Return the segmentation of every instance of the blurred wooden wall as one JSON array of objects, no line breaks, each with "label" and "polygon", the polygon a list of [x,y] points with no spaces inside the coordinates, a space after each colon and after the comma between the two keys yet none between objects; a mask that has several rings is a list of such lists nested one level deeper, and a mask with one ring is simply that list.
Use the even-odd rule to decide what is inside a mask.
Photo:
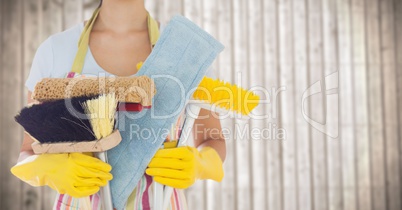
[{"label": "blurred wooden wall", "polygon": [[[288,210],[354,210],[401,210],[402,188],[402,131],[402,0],[198,0],[146,0],[150,13],[163,22],[176,13],[183,14],[215,36],[227,47],[214,64],[218,77],[248,88],[258,86],[267,88],[268,97],[260,91],[264,99],[270,99],[270,103],[259,106],[254,114],[269,114],[268,118],[248,121],[252,128],[267,129],[272,135],[259,136],[247,135],[243,137],[233,134],[228,135],[224,181],[219,184],[212,182],[199,182],[186,191],[190,209],[213,209],[246,210],[251,209]],[[12,118],[25,103],[26,91],[23,84],[28,74],[33,57],[38,45],[50,35],[68,28],[89,17],[98,2],[86,0],[0,0],[0,135],[0,209],[51,209],[54,194],[46,188],[32,188],[12,176],[8,170],[16,163],[22,138],[22,130]],[[248,122],[227,119],[222,122],[224,128],[241,130]],[[320,132],[306,121],[307,117],[326,126]],[[280,130],[285,131],[284,141],[274,137]],[[307,89],[317,82],[321,82],[317,89]],[[312,95],[303,102],[303,94]],[[285,88],[275,97],[275,90]]]}]

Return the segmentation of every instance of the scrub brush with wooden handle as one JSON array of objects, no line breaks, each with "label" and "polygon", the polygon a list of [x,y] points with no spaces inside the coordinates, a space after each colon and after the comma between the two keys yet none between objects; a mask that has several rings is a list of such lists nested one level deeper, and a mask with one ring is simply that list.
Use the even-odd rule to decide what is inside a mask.
[{"label": "scrub brush with wooden handle", "polygon": [[[105,162],[107,161],[105,151],[114,147],[122,140],[118,130],[113,130],[115,121],[114,117],[117,105],[117,101],[114,94],[110,94],[91,97],[80,97],[62,100],[51,101],[33,105],[25,108],[16,117],[16,121],[23,126],[25,130],[35,141],[32,146],[33,149],[36,154],[47,153],[95,152],[96,157]],[[107,209],[112,209],[111,197],[108,184],[100,190],[104,204]],[[88,208],[89,198],[81,199],[84,204],[83,208]]]}]

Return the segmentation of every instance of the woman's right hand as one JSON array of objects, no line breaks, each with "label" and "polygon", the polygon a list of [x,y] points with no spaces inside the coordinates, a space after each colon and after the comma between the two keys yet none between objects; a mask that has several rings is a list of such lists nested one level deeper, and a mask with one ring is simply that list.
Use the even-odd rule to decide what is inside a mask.
[{"label": "woman's right hand", "polygon": [[111,166],[94,157],[80,153],[65,153],[63,154],[49,154],[33,155],[26,158],[13,167],[11,168],[11,172],[17,177],[23,181],[33,186],[42,186],[46,185],[57,191],[61,194],[67,194],[73,197],[84,197],[94,194],[99,191],[100,187],[105,186],[109,180],[113,178],[111,172]]}]

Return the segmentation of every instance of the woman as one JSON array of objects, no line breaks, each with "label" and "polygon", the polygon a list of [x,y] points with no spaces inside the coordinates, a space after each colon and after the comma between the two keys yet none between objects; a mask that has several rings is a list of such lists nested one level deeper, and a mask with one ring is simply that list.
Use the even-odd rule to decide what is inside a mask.
[{"label": "woman", "polygon": [[[95,22],[90,37],[89,48],[83,69],[82,74],[101,75],[129,76],[134,74],[138,71],[137,64],[145,60],[152,51],[151,32],[147,24],[148,13],[144,5],[144,0],[102,0],[98,17]],[[193,132],[194,136],[194,147],[168,148],[159,150],[151,161],[146,172],[127,202],[126,209],[152,209],[151,189],[149,181],[151,176],[156,181],[165,185],[184,189],[189,187],[198,179],[222,179],[215,176],[216,172],[222,171],[222,162],[225,158],[225,143],[222,135],[219,119],[214,118],[212,113],[206,110],[201,110],[200,118],[196,120]],[[67,194],[76,197],[88,196],[98,192],[100,187],[104,186],[106,182],[112,179],[111,166],[87,155],[77,153],[44,155],[34,155],[31,146],[33,141],[29,136],[25,135],[17,165],[11,170],[15,175],[24,181],[34,186],[42,186],[47,185],[62,194]],[[36,83],[46,77],[64,77],[71,69],[77,49],[77,44],[84,26],[83,22],[63,32],[53,35],[40,46],[35,56],[29,77],[26,83],[28,90],[28,103],[32,103],[31,94]],[[170,208],[186,208],[185,200],[181,191],[175,191]],[[56,200],[55,209],[60,209],[74,205],[70,196],[60,195]],[[93,209],[100,207],[96,201],[97,194],[91,196]],[[35,170],[40,166],[40,170]]]}]

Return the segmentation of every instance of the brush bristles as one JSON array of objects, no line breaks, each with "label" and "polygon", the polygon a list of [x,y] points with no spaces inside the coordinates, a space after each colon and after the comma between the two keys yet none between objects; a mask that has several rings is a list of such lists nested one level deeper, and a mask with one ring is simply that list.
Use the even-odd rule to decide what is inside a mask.
[{"label": "brush bristles", "polygon": [[92,97],[81,97],[51,101],[38,104],[23,108],[19,114],[14,118],[18,123],[24,127],[25,131],[38,141],[42,143],[73,142],[78,142],[96,140],[91,129],[90,121],[85,114],[82,104],[88,100],[94,99],[96,96]]},{"label": "brush bristles", "polygon": [[249,115],[252,110],[259,104],[260,97],[252,92],[226,82],[212,79],[213,78],[204,77],[200,84],[194,93],[193,98],[197,100],[201,100],[216,106],[222,108],[239,113],[245,115]]},{"label": "brush bristles", "polygon": [[96,138],[99,139],[109,136],[113,132],[114,126],[114,117],[116,110],[117,105],[117,101],[114,93],[110,94],[102,95],[95,99],[89,100],[84,103],[85,113],[89,116],[93,132]]}]

